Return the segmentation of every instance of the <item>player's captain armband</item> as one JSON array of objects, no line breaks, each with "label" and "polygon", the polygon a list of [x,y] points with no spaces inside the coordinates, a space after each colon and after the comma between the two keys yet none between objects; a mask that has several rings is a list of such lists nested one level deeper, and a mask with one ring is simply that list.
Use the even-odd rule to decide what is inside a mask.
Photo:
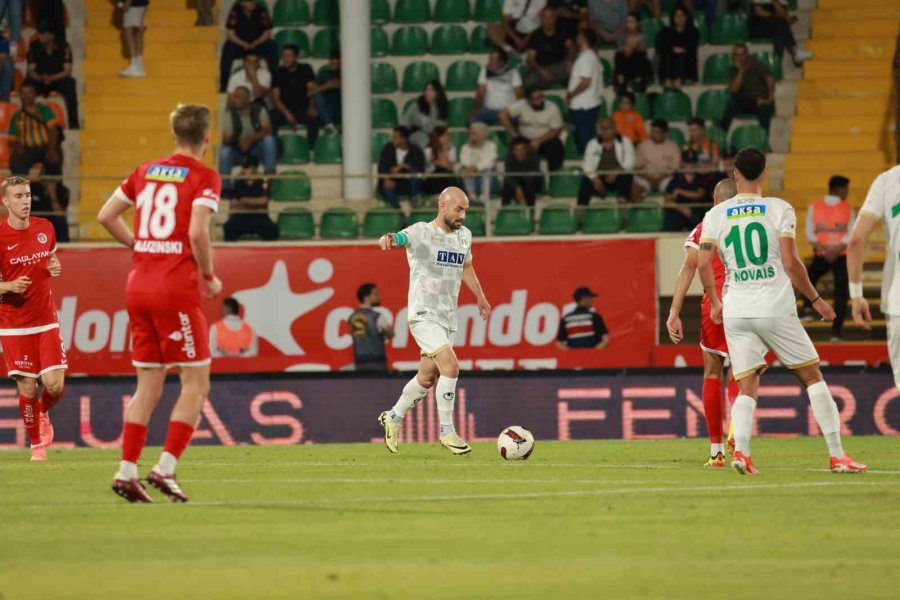
[{"label": "player's captain armband", "polygon": [[394,242],[397,247],[404,247],[409,245],[409,238],[407,234],[402,232],[396,233],[389,234],[393,236]]}]

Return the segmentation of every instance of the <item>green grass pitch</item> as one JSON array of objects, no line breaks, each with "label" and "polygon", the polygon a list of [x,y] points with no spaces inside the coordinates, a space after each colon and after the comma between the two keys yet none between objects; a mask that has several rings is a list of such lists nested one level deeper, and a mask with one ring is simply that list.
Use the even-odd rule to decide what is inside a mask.
[{"label": "green grass pitch", "polygon": [[[27,452],[0,452],[0,598],[158,598],[472,599],[479,598],[552,599],[825,599],[898,598],[900,582],[900,439],[870,437],[845,440],[849,452],[873,470],[866,475],[834,475],[826,472],[827,454],[822,438],[754,439],[754,457],[763,475],[755,478],[700,467],[708,446],[701,440],[652,441],[540,442],[529,462],[503,462],[492,444],[478,444],[469,457],[455,457],[436,445],[406,445],[394,456],[377,444],[274,447],[191,447],[178,472],[191,504],[128,505],[109,490],[119,452],[90,450],[51,451],[47,464],[30,464]],[[144,452],[144,471],[159,453],[152,447]]]}]

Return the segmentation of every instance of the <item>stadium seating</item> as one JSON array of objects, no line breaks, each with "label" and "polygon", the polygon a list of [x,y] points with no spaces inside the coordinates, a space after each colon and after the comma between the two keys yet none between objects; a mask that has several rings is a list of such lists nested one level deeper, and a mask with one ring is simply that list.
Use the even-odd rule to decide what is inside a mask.
[{"label": "stadium seating", "polygon": [[383,94],[396,92],[398,88],[398,83],[397,72],[392,64],[383,62],[371,64],[371,86],[373,94]]},{"label": "stadium seating", "polygon": [[579,160],[583,159],[583,155],[578,152],[574,133],[568,133],[564,142],[564,156],[565,160]]},{"label": "stadium seating", "polygon": [[352,210],[344,207],[331,207],[323,213],[320,225],[320,234],[322,238],[342,238],[346,239],[358,237],[359,231],[357,214]]},{"label": "stadium seating", "polygon": [[391,19],[390,12],[389,0],[370,0],[370,15],[371,23],[381,25],[390,22]]},{"label": "stadium seating", "polygon": [[727,90],[721,89],[703,91],[698,99],[697,103],[696,116],[703,119],[717,121],[721,119],[724,114],[725,107],[727,103],[729,94]]},{"label": "stadium seating", "polygon": [[[309,178],[303,172],[296,172],[292,173],[283,173],[286,175],[291,174],[296,178],[284,179],[277,179],[271,180],[270,190],[272,201],[279,202],[310,201],[312,194],[311,183]],[[302,177],[295,177],[301,174]]]},{"label": "stadium seating", "polygon": [[562,97],[550,94],[545,94],[545,100],[549,101],[557,105],[564,120],[567,120],[569,115],[568,112],[568,108],[565,103]]},{"label": "stadium seating", "polygon": [[465,54],[468,43],[466,32],[462,26],[458,25],[443,25],[434,30],[429,47],[431,54],[438,55],[454,55]]},{"label": "stadium seating", "polygon": [[277,27],[296,26],[304,26],[310,23],[310,14],[309,5],[306,0],[276,0],[272,14],[273,25]]},{"label": "stadium seating", "polygon": [[477,83],[481,68],[476,62],[469,60],[460,60],[451,64],[447,70],[445,88],[448,91],[469,91],[474,92],[477,87]]},{"label": "stadium seating", "polygon": [[720,16],[714,21],[710,37],[711,43],[715,45],[728,45],[746,42],[749,37],[746,16],[741,12],[730,12]]},{"label": "stadium seating", "polygon": [[583,214],[581,228],[583,233],[588,234],[599,234],[616,233],[620,230],[621,220],[617,201],[613,199],[604,199],[598,201],[596,200],[586,208]]},{"label": "stadium seating", "polygon": [[449,100],[448,107],[448,113],[447,122],[450,127],[466,127],[468,124],[469,114],[474,104],[474,99],[470,97],[457,97]]},{"label": "stadium seating", "polygon": [[279,50],[283,50],[286,45],[294,45],[300,47],[300,56],[308,56],[310,53],[310,43],[307,35],[303,30],[289,29],[283,29],[275,35],[274,41],[278,45]]},{"label": "stadium seating", "polygon": [[396,127],[398,123],[398,116],[396,106],[392,100],[385,98],[377,98],[372,98],[372,106],[371,110],[372,122],[372,127],[377,129],[392,128]]},{"label": "stadium seating", "polygon": [[279,135],[278,140],[281,151],[278,161],[281,164],[286,164],[295,165],[308,163],[310,159],[310,150],[308,141],[306,137],[295,133],[284,133]]},{"label": "stadium seating", "polygon": [[434,63],[426,61],[419,61],[408,64],[404,70],[401,91],[409,93],[416,93],[421,92],[429,81],[440,79],[438,68]]},{"label": "stadium seating", "polygon": [[[435,219],[435,210],[432,208],[418,208],[416,209],[412,209],[408,218],[408,225],[412,225],[416,223],[423,222],[428,223]],[[471,215],[471,210],[467,215],[466,225],[469,226]]]},{"label": "stadium seating", "polygon": [[496,220],[494,226],[494,232],[496,235],[517,236],[530,235],[533,231],[534,226],[532,212],[528,207],[514,206],[506,206],[500,208],[496,215]]},{"label": "stadium seating", "polygon": [[768,151],[768,137],[766,131],[759,124],[749,124],[735,128],[731,131],[729,147],[735,152],[744,147],[752,147],[764,151]]},{"label": "stadium seating", "polygon": [[313,58],[326,59],[330,57],[333,52],[339,50],[339,39],[337,29],[333,28],[326,28],[318,31],[313,38],[312,44],[311,55]]},{"label": "stadium seating", "polygon": [[427,53],[428,49],[428,36],[426,31],[423,27],[417,26],[407,26],[396,29],[392,37],[391,54],[397,56],[419,56]]},{"label": "stadium seating", "polygon": [[389,55],[389,40],[386,32],[380,27],[372,27],[370,37],[370,56],[375,57],[383,57]]},{"label": "stadium seating", "polygon": [[645,36],[648,47],[654,47],[657,35],[666,25],[660,18],[645,18],[641,20],[641,29]]},{"label": "stadium seating", "polygon": [[719,147],[721,155],[727,151],[726,137],[727,138],[726,134],[720,127],[712,125],[708,125],[706,131],[707,137]]},{"label": "stadium seating", "polygon": [[315,0],[313,10],[313,24],[320,26],[336,26],[339,24],[338,9],[338,4],[337,0]]},{"label": "stadium seating", "polygon": [[310,239],[314,237],[315,233],[315,228],[314,219],[312,213],[304,208],[292,208],[279,212],[277,219],[280,239],[289,240],[295,240]]},{"label": "stadium seating", "polygon": [[667,91],[658,95],[653,104],[653,117],[665,119],[670,122],[677,121],[686,121],[690,119],[692,115],[690,96],[680,91]]},{"label": "stadium seating", "polygon": [[670,127],[667,132],[668,138],[677,144],[680,149],[685,145],[686,137],[683,131],[675,127]]},{"label": "stadium seating", "polygon": [[579,169],[571,168],[563,168],[550,174],[549,194],[553,198],[564,198],[577,196],[580,184],[582,174]]},{"label": "stadium seating", "polygon": [[450,23],[465,22],[470,19],[469,1],[456,0],[437,0],[434,13],[434,21],[441,23]]},{"label": "stadium seating", "polygon": [[[486,229],[485,210],[482,208],[470,208],[467,214],[465,225],[472,232],[473,236],[486,236]],[[430,213],[431,215],[430,220],[434,218],[434,210],[432,209]]]},{"label": "stadium seating", "polygon": [[451,131],[450,133],[452,142],[457,151],[458,157],[462,148],[467,141],[468,137],[468,130],[458,130],[456,131]]},{"label": "stadium seating", "polygon": [[767,51],[761,51],[750,54],[752,57],[767,67],[777,81],[781,81],[783,78],[783,72],[782,61],[775,56],[773,52]]},{"label": "stadium seating", "polygon": [[[635,104],[634,108],[642,117],[645,121],[651,118],[651,111],[649,98],[647,94],[643,93],[635,94]],[[612,107],[612,112],[617,111],[620,103],[620,99],[618,96],[614,101]]]},{"label": "stadium seating", "polygon": [[663,222],[663,210],[659,202],[651,199],[632,205],[628,210],[626,220],[625,230],[630,233],[653,233],[661,231]]},{"label": "stadium seating", "polygon": [[729,79],[730,70],[732,65],[730,54],[724,53],[709,55],[704,63],[702,77],[702,82],[707,85],[720,84],[726,84]]},{"label": "stadium seating", "polygon": [[612,85],[613,76],[614,72],[612,65],[606,58],[601,56],[600,61],[603,67],[603,74],[604,86],[608,87]]},{"label": "stadium seating", "polygon": [[430,8],[428,0],[396,0],[394,7],[394,22],[407,24],[412,23],[424,23],[431,20]]},{"label": "stadium seating", "polygon": [[486,27],[483,25],[479,25],[472,29],[470,36],[470,40],[468,48],[468,52],[474,54],[484,54],[490,52],[491,46],[486,36]]},{"label": "stadium seating", "polygon": [[363,224],[363,237],[373,238],[377,238],[387,233],[399,231],[403,228],[403,215],[399,210],[390,208],[378,208],[369,210],[365,214]]},{"label": "stadium seating", "polygon": [[387,143],[391,141],[391,137],[389,133],[383,132],[372,132],[372,146],[371,150],[372,154],[371,158],[373,164],[379,161],[382,149]]},{"label": "stadium seating", "polygon": [[481,22],[500,22],[502,14],[502,0],[475,0],[474,20]]},{"label": "stadium seating", "polygon": [[324,133],[319,136],[316,142],[314,151],[315,161],[318,164],[338,164],[342,163],[341,135],[337,133]]},{"label": "stadium seating", "polygon": [[501,161],[505,160],[508,150],[508,135],[506,131],[494,130],[489,134],[488,138],[496,143],[498,158]]},{"label": "stadium seating", "polygon": [[709,40],[709,33],[706,22],[705,17],[699,12],[694,15],[694,20],[695,26],[698,30],[699,37],[699,41],[700,45],[708,44]]},{"label": "stadium seating", "polygon": [[569,204],[562,203],[546,206],[541,213],[539,220],[539,233],[542,235],[567,235],[575,233],[576,229],[576,224],[574,215],[572,209]]}]

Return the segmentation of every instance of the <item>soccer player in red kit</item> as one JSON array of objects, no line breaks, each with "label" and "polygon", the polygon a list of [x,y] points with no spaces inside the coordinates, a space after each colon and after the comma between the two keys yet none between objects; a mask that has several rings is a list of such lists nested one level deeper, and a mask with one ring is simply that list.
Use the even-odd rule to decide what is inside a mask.
[{"label": "soccer player in red kit", "polygon": [[[200,105],[178,105],[171,115],[171,127],[176,147],[172,155],[142,164],[117,189],[99,212],[98,220],[116,240],[133,250],[133,262],[126,286],[126,304],[130,321],[132,344],[132,362],[137,371],[137,389],[125,413],[121,465],[114,478],[112,490],[130,502],[153,502],[138,479],[137,463],[146,441],[148,421],[162,394],[166,370],[174,366],[180,371],[181,393],[171,414],[163,452],[146,481],[173,501],[188,501],[175,478],[175,466],[190,440],[210,387],[210,351],[208,341],[208,326],[201,307],[202,296],[215,297],[223,286],[214,273],[209,231],[211,217],[218,208],[221,185],[219,174],[201,162],[210,144],[210,110]],[[121,215],[134,206],[133,232],[125,223]]]},{"label": "soccer player in red kit", "polygon": [[[704,381],[702,391],[702,399],[710,443],[710,457],[704,466],[722,468],[727,466],[723,441],[722,381],[724,362],[729,355],[723,324],[711,321],[709,300],[704,296],[702,303],[700,344],[704,360]],[[679,274],[667,324],[668,332],[673,343],[680,343],[684,337],[680,313],[684,299],[692,282],[698,265],[702,223],[692,231],[685,243],[685,259]],[[728,178],[718,182],[714,192],[714,202],[718,203],[732,197],[737,193],[734,179]],[[713,263],[718,293],[721,298],[726,276],[725,267],[716,255]],[[728,397],[732,402],[738,395],[737,384],[731,379],[728,385]]]},{"label": "soccer player in red kit", "polygon": [[[67,367],[65,350],[60,336],[57,315],[51,291],[50,278],[61,275],[61,266],[56,254],[57,247],[54,229],[49,220],[29,216],[32,202],[29,179],[13,175],[1,184],[2,201],[8,212],[8,218],[0,224],[0,337],[9,376],[16,381],[19,394],[19,406],[31,447],[31,461],[47,460],[46,448],[52,443],[54,433],[48,412],[62,397],[64,382],[64,372]],[[37,379],[42,381],[42,392],[38,399]]]}]

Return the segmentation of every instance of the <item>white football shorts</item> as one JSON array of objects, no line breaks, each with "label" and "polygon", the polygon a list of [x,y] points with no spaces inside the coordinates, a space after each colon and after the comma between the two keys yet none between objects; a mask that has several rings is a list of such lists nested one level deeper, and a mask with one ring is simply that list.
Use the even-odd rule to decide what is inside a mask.
[{"label": "white football shorts", "polygon": [[895,386],[900,388],[900,316],[887,315],[887,336],[890,360],[894,376]]},{"label": "white football shorts", "polygon": [[436,323],[429,321],[418,321],[414,322],[410,322],[410,331],[421,350],[421,355],[426,357],[433,358],[444,349],[452,347],[452,341],[453,335],[444,327]]},{"label": "white football shorts", "polygon": [[796,315],[782,317],[738,318],[724,318],[725,333],[735,380],[742,379],[766,368],[765,356],[770,348],[780,362],[789,369],[799,369],[819,362],[818,353]]}]

